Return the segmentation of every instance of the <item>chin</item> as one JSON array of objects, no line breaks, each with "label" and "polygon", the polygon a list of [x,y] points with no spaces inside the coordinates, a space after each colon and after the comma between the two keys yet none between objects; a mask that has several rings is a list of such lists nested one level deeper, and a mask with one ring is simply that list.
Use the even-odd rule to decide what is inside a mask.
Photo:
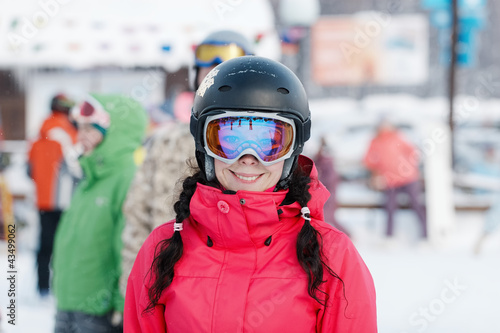
[{"label": "chin", "polygon": [[249,191],[260,192],[265,190],[261,189],[263,187],[256,184],[239,184],[236,186],[232,186],[234,192],[235,191],[241,190],[245,191]]},{"label": "chin", "polygon": [[248,187],[242,188],[242,190],[246,191],[261,192],[265,190],[262,190],[262,189],[258,187],[253,187],[252,186]]}]

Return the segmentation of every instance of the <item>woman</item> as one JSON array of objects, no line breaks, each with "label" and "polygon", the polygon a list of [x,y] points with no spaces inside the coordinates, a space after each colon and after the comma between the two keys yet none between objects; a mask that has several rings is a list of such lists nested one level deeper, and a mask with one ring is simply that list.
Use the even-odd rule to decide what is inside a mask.
[{"label": "woman", "polygon": [[323,222],[323,205],[330,194],[317,179],[317,172],[311,160],[299,155],[310,135],[310,113],[304,88],[295,75],[280,63],[261,57],[245,56],[226,61],[216,67],[206,76],[196,93],[191,120],[191,132],[195,138],[198,172],[184,180],[182,192],[175,206],[176,219],[155,229],[141,248],[128,281],[123,325],[126,332],[376,332],[375,291],[370,273],[347,236]]},{"label": "woman", "polygon": [[145,133],[147,121],[146,112],[138,102],[126,96],[110,94],[91,94],[73,110],[72,115],[78,126],[78,141],[82,148],[83,155],[79,159],[84,175],[76,189],[69,208],[64,212],[55,236],[53,265],[54,271],[53,288],[57,303],[55,333],[67,333],[71,332],[92,333],[121,331],[120,315],[123,311],[124,299],[119,290],[121,238],[124,222],[122,208],[126,193],[134,175],[136,168],[133,157],[134,151],[140,146]]}]

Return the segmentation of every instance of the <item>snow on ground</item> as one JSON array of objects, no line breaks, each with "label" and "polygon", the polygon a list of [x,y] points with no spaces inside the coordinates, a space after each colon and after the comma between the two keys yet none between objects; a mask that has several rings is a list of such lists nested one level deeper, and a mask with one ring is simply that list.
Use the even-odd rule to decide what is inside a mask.
[{"label": "snow on ground", "polygon": [[355,211],[339,211],[339,219],[346,225],[355,224],[354,241],[372,274],[376,285],[378,313],[379,333],[410,333],[417,332],[440,333],[491,333],[500,332],[500,322],[497,317],[500,306],[500,268],[498,264],[500,256],[500,231],[493,235],[485,243],[480,254],[475,256],[473,250],[480,233],[482,225],[482,214],[458,212],[455,231],[444,246],[433,247],[428,244],[422,244],[415,236],[418,231],[418,222],[411,212],[405,211],[398,212],[396,223],[395,240],[390,243],[381,237],[385,223],[385,217],[382,211],[359,210]]},{"label": "snow on ground", "polygon": [[[385,224],[385,212],[375,209],[339,209],[338,220],[352,231],[354,241],[374,277],[377,293],[379,333],[410,333],[417,332],[440,333],[500,333],[498,314],[500,307],[500,274],[500,231],[493,235],[486,243],[481,254],[477,256],[472,253],[482,225],[482,214],[458,212],[455,231],[445,246],[433,246],[419,242],[416,236],[418,232],[417,220],[410,211],[397,211],[395,237],[391,242],[382,237]],[[19,250],[17,254],[18,271],[16,308],[16,327],[6,323],[6,314],[8,281],[5,276],[7,271],[6,242],[0,242],[0,261],[3,266],[4,275],[0,280],[0,310],[2,314],[2,327],[5,332],[31,332],[46,333],[53,332],[55,309],[55,299],[41,300],[36,296],[35,259],[33,243],[37,227],[27,226],[17,234]]]}]

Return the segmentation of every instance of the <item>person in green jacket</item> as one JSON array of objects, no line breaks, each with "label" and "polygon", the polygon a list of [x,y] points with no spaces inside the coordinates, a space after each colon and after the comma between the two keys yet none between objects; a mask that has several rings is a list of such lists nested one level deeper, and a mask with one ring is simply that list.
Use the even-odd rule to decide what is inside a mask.
[{"label": "person in green jacket", "polygon": [[114,332],[117,328],[112,321],[113,314],[123,312],[124,299],[119,290],[121,239],[124,222],[122,206],[136,169],[132,153],[141,145],[145,133],[147,121],[146,112],[135,100],[119,95],[102,95],[92,94],[73,110],[73,115],[78,127],[78,138],[83,152],[80,163],[84,172],[84,177],[76,189],[69,208],[63,215],[55,237],[53,265],[54,274],[53,285],[57,306],[55,333],[78,332]]}]

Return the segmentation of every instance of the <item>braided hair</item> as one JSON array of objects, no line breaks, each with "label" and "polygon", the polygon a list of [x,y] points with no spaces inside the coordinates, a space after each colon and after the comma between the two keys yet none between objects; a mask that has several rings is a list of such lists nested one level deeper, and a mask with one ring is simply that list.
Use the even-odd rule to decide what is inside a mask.
[{"label": "braided hair", "polygon": [[[342,279],[324,262],[322,250],[321,236],[306,218],[305,222],[298,235],[296,246],[297,259],[308,276],[308,294],[320,304],[325,305],[328,298],[327,293],[319,288],[323,282],[324,270],[343,283]],[[183,248],[182,238],[179,231],[175,231],[171,238],[163,240],[156,245],[155,256],[150,269],[150,277],[153,281],[148,291],[149,303],[144,312],[151,310],[157,305],[163,291],[172,283],[174,276],[174,265],[182,258]],[[208,182],[204,174],[198,170],[191,176],[186,178],[182,185],[182,191],[178,200],[174,205],[176,216],[176,223],[182,223],[190,214],[190,201],[195,192],[198,183],[205,185],[220,186],[217,182]],[[310,177],[298,166],[294,171],[289,184],[289,190],[282,204],[290,204],[297,201],[302,207],[306,207],[311,197],[309,190]],[[318,293],[323,294],[324,298],[318,297]]]}]

